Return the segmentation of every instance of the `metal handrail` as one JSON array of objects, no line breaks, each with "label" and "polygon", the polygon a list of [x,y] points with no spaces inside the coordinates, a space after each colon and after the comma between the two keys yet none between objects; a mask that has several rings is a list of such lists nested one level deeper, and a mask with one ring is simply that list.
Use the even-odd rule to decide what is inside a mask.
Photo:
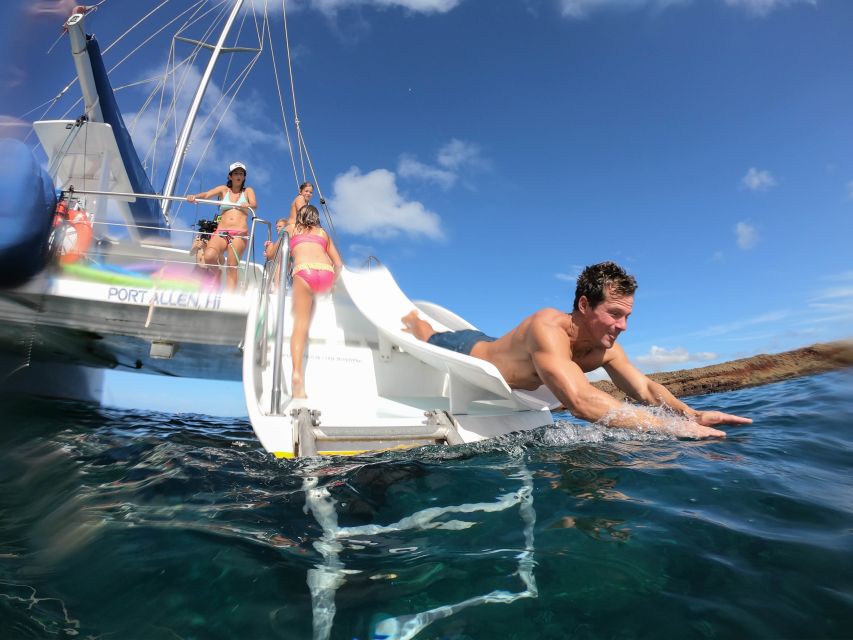
[{"label": "metal handrail", "polygon": [[[287,290],[287,267],[289,263],[289,234],[286,230],[280,234],[279,243],[276,252],[276,256],[280,260],[274,264],[279,267],[278,288],[279,292],[278,305],[276,312],[276,328],[273,358],[273,377],[271,395],[271,412],[275,415],[281,415],[282,375],[281,364],[284,339],[284,326],[285,306]],[[275,269],[269,282],[274,281]]]}]

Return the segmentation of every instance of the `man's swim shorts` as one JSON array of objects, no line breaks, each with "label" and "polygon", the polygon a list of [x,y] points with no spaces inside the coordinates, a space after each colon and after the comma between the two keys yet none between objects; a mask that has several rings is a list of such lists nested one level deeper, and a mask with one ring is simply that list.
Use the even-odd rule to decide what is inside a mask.
[{"label": "man's swim shorts", "polygon": [[466,329],[467,330],[452,331],[435,333],[426,341],[430,344],[457,352],[466,355],[470,354],[476,343],[483,341],[489,342],[493,342],[498,339],[488,336],[481,331]]}]

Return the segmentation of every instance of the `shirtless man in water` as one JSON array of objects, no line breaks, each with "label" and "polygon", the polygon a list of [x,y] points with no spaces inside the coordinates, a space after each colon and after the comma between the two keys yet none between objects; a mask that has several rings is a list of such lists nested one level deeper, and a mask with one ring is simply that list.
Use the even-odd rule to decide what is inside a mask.
[{"label": "shirtless man in water", "polygon": [[[542,309],[527,318],[513,330],[497,339],[473,330],[437,332],[413,310],[402,319],[405,329],[420,340],[488,361],[495,365],[512,389],[534,390],[544,383],[574,416],[592,422],[602,420],[607,426],[669,432],[681,437],[725,437],[725,433],[712,426],[724,424],[750,424],[751,419],[715,411],[697,411],[676,398],[664,387],[648,378],[632,365],[616,339],[627,327],[627,320],[632,311],[636,280],[612,261],[586,267],[578,278],[573,310],[570,314],[551,308]],[[615,385],[633,399],[647,405],[668,407],[686,418],[675,420],[634,405],[622,403],[590,384],[584,373],[603,367]]]}]

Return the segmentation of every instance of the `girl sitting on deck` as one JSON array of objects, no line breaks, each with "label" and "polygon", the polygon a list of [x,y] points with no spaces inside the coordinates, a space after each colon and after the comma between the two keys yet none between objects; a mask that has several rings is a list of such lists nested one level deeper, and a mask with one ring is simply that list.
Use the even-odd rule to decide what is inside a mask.
[{"label": "girl sitting on deck", "polygon": [[320,226],[320,217],[317,208],[311,205],[306,205],[298,210],[294,224],[288,224],[286,228],[290,235],[290,250],[294,265],[293,270],[293,299],[292,308],[294,320],[291,338],[291,354],[293,364],[291,394],[294,398],[306,398],[304,385],[303,358],[313,311],[315,296],[330,291],[342,266],[342,261],[332,239]]}]

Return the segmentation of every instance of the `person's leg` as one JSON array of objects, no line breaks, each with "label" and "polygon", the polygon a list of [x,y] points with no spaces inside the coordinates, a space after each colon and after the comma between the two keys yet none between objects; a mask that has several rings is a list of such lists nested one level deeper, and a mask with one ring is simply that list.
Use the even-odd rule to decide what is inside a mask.
[{"label": "person's leg", "polygon": [[226,246],[226,242],[225,239],[218,235],[214,234],[208,240],[204,249],[203,256],[204,265],[209,266],[218,266],[221,264],[220,260],[222,253]]},{"label": "person's leg", "polygon": [[436,333],[432,326],[418,316],[417,310],[413,310],[401,319],[404,326],[403,331],[413,334],[417,338],[422,341],[427,341],[430,337]]},{"label": "person's leg", "polygon": [[305,347],[307,341],[314,301],[314,295],[310,287],[300,277],[295,275],[293,279],[293,294],[292,301],[293,327],[291,337],[292,376],[291,387],[291,396],[295,398],[306,398],[304,384],[303,361]]},{"label": "person's leg", "polygon": [[225,240],[221,237],[217,235],[211,235],[204,248],[203,252],[201,252],[201,259],[197,260],[200,267],[206,270],[211,276],[215,276],[216,283],[217,288],[221,286],[221,256],[225,246]]},{"label": "person's leg", "polygon": [[230,243],[225,247],[226,257],[226,281],[228,290],[235,290],[238,284],[239,272],[238,268],[239,262],[239,258],[242,254],[246,245],[246,241],[242,238],[232,238]]}]

